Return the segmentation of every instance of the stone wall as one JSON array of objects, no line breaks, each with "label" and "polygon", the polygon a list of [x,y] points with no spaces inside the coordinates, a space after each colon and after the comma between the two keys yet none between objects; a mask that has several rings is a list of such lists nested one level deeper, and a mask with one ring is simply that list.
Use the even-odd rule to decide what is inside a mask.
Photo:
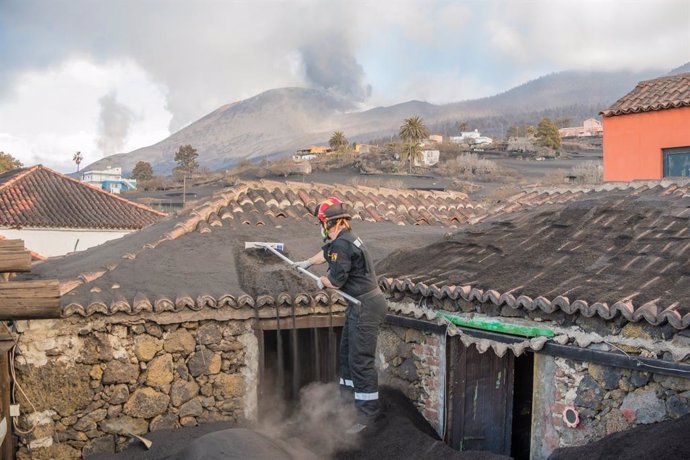
[{"label": "stone wall", "polygon": [[[537,354],[535,361],[536,372],[532,437],[532,452],[535,459],[547,458],[554,448],[583,445],[613,433],[629,429],[641,424],[647,424],[677,418],[690,412],[690,379],[667,376],[611,367]],[[573,428],[568,427],[563,418],[563,410],[571,405],[579,412],[580,424]]]},{"label": "stone wall", "polygon": [[154,314],[144,319],[115,315],[110,317],[68,318],[62,320],[18,321],[19,342],[16,364],[17,378],[37,410],[32,413],[26,398],[19,396],[22,413],[19,426],[25,429],[36,423],[33,433],[20,436],[18,458],[76,458],[94,453],[119,450],[132,440],[126,433],[141,435],[152,430],[194,425],[212,421],[237,421],[256,418],[256,381],[258,373],[258,344],[250,321],[223,321],[207,320],[159,324]]},{"label": "stone wall", "polygon": [[445,363],[445,336],[421,331],[415,329],[390,326],[383,326],[379,334],[377,352],[377,367],[379,371],[379,383],[399,389],[413,402],[420,412],[442,437],[444,426]]}]

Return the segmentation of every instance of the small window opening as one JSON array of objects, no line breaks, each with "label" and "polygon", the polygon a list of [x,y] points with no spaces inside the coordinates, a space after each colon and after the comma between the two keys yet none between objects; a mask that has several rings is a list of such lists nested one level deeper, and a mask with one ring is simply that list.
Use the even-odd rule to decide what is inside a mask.
[{"label": "small window opening", "polygon": [[683,147],[681,148],[676,148],[662,149],[664,166],[664,177],[690,177],[690,147]]}]

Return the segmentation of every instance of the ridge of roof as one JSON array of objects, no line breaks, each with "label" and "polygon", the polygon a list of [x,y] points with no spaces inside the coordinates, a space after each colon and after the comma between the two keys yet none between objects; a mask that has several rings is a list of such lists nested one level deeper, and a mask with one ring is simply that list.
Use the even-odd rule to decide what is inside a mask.
[{"label": "ridge of roof", "polygon": [[690,107],[690,72],[674,75],[664,76],[639,82],[634,89],[619,99],[608,108],[599,113],[605,117],[636,113],[646,112],[685,107]]}]

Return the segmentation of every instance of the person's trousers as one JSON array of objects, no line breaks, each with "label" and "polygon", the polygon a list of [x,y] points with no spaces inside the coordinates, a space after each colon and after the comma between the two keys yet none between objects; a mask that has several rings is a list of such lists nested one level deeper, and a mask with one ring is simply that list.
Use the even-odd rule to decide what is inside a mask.
[{"label": "person's trousers", "polygon": [[387,311],[387,303],[381,291],[378,288],[357,298],[363,303],[359,306],[350,304],[347,310],[345,323],[342,332],[340,347],[340,368],[341,376],[340,380],[341,390],[346,394],[354,394],[354,399],[358,414],[358,422],[365,424],[377,416],[380,409],[378,393],[378,377],[375,365],[375,356],[379,326],[383,321]]}]

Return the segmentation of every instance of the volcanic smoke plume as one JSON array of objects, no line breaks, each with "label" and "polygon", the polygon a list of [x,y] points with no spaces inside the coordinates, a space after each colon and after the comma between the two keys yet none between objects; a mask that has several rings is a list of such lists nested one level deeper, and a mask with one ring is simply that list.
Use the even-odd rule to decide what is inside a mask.
[{"label": "volcanic smoke plume", "polygon": [[99,131],[99,138],[97,144],[104,157],[112,155],[123,151],[127,138],[133,115],[129,108],[117,100],[116,92],[112,92],[99,99],[100,111],[98,133]]}]

